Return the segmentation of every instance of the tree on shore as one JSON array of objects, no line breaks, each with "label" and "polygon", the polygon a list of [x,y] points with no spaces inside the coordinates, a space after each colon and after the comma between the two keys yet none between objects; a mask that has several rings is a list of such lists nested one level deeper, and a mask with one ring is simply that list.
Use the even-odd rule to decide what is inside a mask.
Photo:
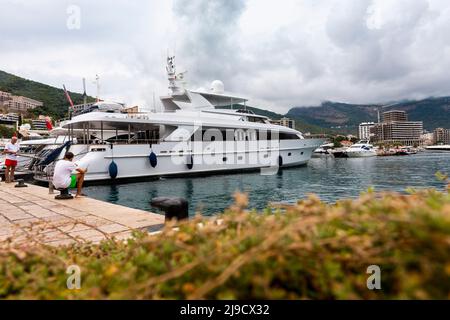
[{"label": "tree on shore", "polygon": [[11,138],[15,131],[14,129],[4,125],[0,125],[0,137],[3,138]]}]

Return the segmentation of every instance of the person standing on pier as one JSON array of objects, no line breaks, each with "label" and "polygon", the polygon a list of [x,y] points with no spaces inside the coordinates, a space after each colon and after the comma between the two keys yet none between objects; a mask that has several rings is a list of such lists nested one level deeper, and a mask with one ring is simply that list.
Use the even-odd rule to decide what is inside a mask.
[{"label": "person standing on pier", "polygon": [[[85,196],[81,193],[85,174],[88,170],[77,166],[73,161],[74,155],[72,152],[66,152],[64,158],[64,159],[58,161],[55,166],[53,178],[52,182],[55,188],[60,189],[73,188],[77,188],[76,198],[77,197]],[[73,170],[77,172],[76,174],[72,174]]]},{"label": "person standing on pier", "polygon": [[6,166],[5,175],[5,182],[8,183],[14,182],[15,169],[17,165],[17,152],[18,154],[20,148],[17,137],[13,136],[8,144],[6,144],[4,151],[6,155],[5,166]]}]

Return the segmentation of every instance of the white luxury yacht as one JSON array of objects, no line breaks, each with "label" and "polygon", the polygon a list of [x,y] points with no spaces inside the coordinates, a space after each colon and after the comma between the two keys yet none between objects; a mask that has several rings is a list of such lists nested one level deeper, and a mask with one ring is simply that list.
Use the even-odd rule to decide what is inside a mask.
[{"label": "white luxury yacht", "polygon": [[[60,126],[69,132],[69,141],[53,151],[35,169],[35,180],[46,181],[51,174],[51,169],[57,159],[61,159],[66,151],[74,152],[77,165],[88,169],[85,181],[105,181],[115,179],[132,179],[148,177],[209,173],[273,168],[303,165],[309,161],[313,151],[324,141],[320,139],[305,139],[299,131],[285,127],[271,124],[267,117],[256,115],[245,107],[247,100],[232,94],[225,93],[223,83],[217,80],[213,82],[210,90],[189,90],[184,88],[182,73],[177,74],[174,63],[174,57],[169,57],[167,67],[170,95],[160,98],[164,111],[131,114],[119,113],[91,112],[74,117]],[[233,109],[233,105],[239,105],[240,109]]]},{"label": "white luxury yacht", "polygon": [[345,153],[349,158],[364,157],[372,157],[377,155],[377,154],[372,145],[366,140],[362,140],[357,143],[352,145],[348,148],[346,149]]}]

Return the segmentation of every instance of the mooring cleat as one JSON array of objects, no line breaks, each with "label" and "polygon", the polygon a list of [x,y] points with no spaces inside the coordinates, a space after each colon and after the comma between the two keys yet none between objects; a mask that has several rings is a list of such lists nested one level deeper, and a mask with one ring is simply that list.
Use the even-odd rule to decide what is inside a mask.
[{"label": "mooring cleat", "polygon": [[27,186],[24,181],[23,179],[20,179],[16,180],[17,184],[15,186],[15,188],[22,188],[27,187]]},{"label": "mooring cleat", "polygon": [[69,189],[67,188],[63,189],[58,189],[56,190],[60,191],[60,194],[55,196],[55,199],[58,200],[67,200],[75,198],[69,193]]}]

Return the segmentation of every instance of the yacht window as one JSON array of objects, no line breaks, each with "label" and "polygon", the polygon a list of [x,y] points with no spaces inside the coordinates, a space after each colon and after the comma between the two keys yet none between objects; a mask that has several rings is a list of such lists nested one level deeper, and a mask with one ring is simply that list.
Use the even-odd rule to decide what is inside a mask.
[{"label": "yacht window", "polygon": [[[108,139],[106,141],[111,143],[114,142],[128,142],[128,138],[129,138],[128,134],[122,134],[115,136]],[[133,137],[133,134],[130,136]]]},{"label": "yacht window", "polygon": [[301,139],[296,135],[298,134],[288,133],[280,132],[279,135],[280,136],[280,140],[297,140]]},{"label": "yacht window", "polygon": [[206,142],[213,141],[234,141],[235,139],[235,133],[233,129],[209,129],[205,130],[202,130],[200,135],[200,131],[198,131],[193,134],[192,135],[190,139],[192,141],[208,141]]},{"label": "yacht window", "polygon": [[249,116],[248,118],[247,116],[247,120],[250,122],[261,123],[265,123],[264,119],[259,117],[253,117]]},{"label": "yacht window", "polygon": [[252,140],[253,141],[258,139],[257,136],[257,131],[253,129],[249,129],[248,131],[247,129],[247,134],[248,140]]},{"label": "yacht window", "polygon": [[234,130],[232,129],[224,129],[226,130],[222,130],[222,134],[224,141],[234,141],[235,139],[234,134]]},{"label": "yacht window", "polygon": [[258,130],[258,140],[271,140],[271,132],[269,131],[264,130],[260,130],[259,132]]},{"label": "yacht window", "polygon": [[201,130],[201,135],[199,131],[193,133],[190,139],[192,141],[252,141],[259,140],[262,138],[265,140],[270,139],[271,135],[269,131],[265,131],[261,135],[261,132],[253,129],[246,130],[240,129],[209,129],[205,130]]},{"label": "yacht window", "polygon": [[222,141],[223,139],[222,133],[219,129],[213,128],[208,128],[202,132],[203,134],[203,141],[208,141],[206,142],[213,141]]},{"label": "yacht window", "polygon": [[139,144],[158,143],[160,138],[158,129],[153,130],[148,130],[135,132],[131,132],[130,136],[126,133],[111,137],[105,141],[110,143],[125,144]]},{"label": "yacht window", "polygon": [[235,132],[235,140],[238,141],[243,141],[244,139],[245,134],[244,130],[240,129],[237,129]]},{"label": "yacht window", "polygon": [[254,112],[250,110],[240,109],[235,112],[239,113],[254,114]]}]

